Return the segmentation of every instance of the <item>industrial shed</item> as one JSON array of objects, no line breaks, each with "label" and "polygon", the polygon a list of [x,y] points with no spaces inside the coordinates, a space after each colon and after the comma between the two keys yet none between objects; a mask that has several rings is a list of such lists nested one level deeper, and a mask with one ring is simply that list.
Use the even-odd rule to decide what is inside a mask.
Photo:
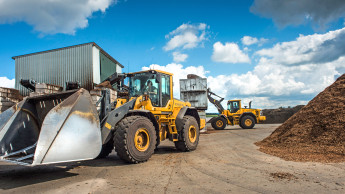
[{"label": "industrial shed", "polygon": [[121,73],[124,66],[112,57],[94,42],[77,45],[40,52],[23,55],[12,57],[15,61],[15,88],[19,90],[21,95],[25,96],[29,94],[29,90],[20,85],[20,79],[32,79],[40,83],[47,83],[61,86],[65,88],[66,81],[78,81],[82,87],[88,90],[93,89],[93,84],[98,84],[106,78],[115,72]]}]

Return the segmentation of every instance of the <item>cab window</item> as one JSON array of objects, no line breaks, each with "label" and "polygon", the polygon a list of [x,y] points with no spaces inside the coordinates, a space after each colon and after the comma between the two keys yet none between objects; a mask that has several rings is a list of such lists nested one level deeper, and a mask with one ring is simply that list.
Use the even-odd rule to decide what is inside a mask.
[{"label": "cab window", "polygon": [[162,83],[162,107],[165,107],[170,99],[171,99],[170,92],[170,76],[168,75],[162,75],[161,81]]},{"label": "cab window", "polygon": [[236,112],[240,109],[239,105],[239,101],[232,101],[228,103],[228,111],[229,109],[231,113],[235,113]]},{"label": "cab window", "polygon": [[129,91],[130,97],[137,97],[141,95],[147,94],[151,100],[153,106],[157,106],[156,107],[160,105],[160,99],[159,84],[156,80],[156,74],[153,74],[146,72],[145,73],[135,74],[129,78]]}]

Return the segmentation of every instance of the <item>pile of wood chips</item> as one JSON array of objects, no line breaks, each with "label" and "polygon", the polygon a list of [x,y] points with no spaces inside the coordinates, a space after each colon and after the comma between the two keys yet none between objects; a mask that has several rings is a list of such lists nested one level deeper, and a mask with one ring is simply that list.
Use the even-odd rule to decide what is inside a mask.
[{"label": "pile of wood chips", "polygon": [[330,162],[345,162],[345,73],[330,86],[320,93],[304,107],[280,126],[269,136],[263,140],[255,143],[261,148],[259,150],[265,153],[280,157],[286,160],[299,161]]}]

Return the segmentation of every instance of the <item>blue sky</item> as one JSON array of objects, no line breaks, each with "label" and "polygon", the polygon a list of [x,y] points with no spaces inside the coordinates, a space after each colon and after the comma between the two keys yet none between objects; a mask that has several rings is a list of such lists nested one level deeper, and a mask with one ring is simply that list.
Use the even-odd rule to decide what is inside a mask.
[{"label": "blue sky", "polygon": [[[320,1],[320,8],[313,6],[315,2],[311,0],[293,0],[289,1],[275,0],[245,0],[241,1],[223,0],[119,0],[82,0],[74,1],[14,0],[8,1],[0,0],[0,58],[1,62],[0,85],[11,87],[15,73],[13,56],[89,42],[95,42],[125,66],[124,71],[137,71],[149,68],[164,69],[175,73],[175,79],[184,78],[189,73],[195,73],[208,78],[209,85],[214,92],[227,98],[241,98],[246,102],[253,100],[256,105],[262,108],[268,108],[305,104],[343,73],[345,72],[345,50],[343,46],[345,42],[344,18],[345,3],[340,0]],[[175,93],[178,98],[178,83],[175,81]]]}]

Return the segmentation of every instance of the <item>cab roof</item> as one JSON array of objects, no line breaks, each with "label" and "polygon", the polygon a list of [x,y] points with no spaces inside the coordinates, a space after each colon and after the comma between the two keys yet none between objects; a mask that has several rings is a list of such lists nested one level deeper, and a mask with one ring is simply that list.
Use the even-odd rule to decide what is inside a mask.
[{"label": "cab roof", "polygon": [[236,99],[234,100],[228,100],[228,102],[237,101],[242,101],[237,99],[236,101]]},{"label": "cab roof", "polygon": [[173,76],[173,74],[172,73],[160,70],[146,70],[142,71],[129,73],[127,74],[135,74],[149,72],[153,72],[151,73],[156,72],[168,75]]}]

